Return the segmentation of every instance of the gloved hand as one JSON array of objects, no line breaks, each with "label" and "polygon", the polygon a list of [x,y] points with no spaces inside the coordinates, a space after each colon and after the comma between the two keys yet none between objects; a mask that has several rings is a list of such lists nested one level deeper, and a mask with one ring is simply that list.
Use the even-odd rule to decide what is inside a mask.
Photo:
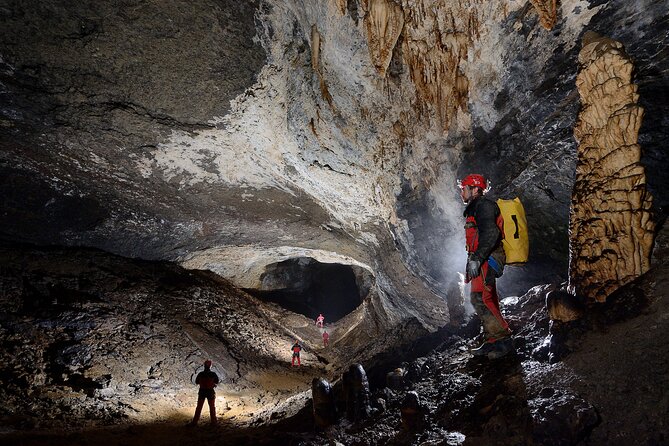
[{"label": "gloved hand", "polygon": [[466,269],[467,275],[470,279],[472,279],[478,276],[479,276],[481,264],[482,263],[478,260],[473,260],[473,259],[468,261]]}]

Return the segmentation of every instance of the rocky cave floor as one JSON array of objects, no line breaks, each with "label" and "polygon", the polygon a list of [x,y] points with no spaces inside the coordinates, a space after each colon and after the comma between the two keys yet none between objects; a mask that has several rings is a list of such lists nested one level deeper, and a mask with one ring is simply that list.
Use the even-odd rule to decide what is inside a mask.
[{"label": "rocky cave floor", "polygon": [[[0,317],[0,443],[7,445],[113,445],[158,444],[320,445],[340,443],[346,445],[664,445],[669,444],[669,342],[669,312],[666,308],[669,272],[662,263],[594,308],[581,321],[565,323],[549,322],[544,298],[556,285],[538,286],[519,297],[505,298],[502,309],[513,329],[516,353],[494,361],[472,357],[468,349],[477,344],[477,320],[458,328],[446,328],[401,347],[402,354],[375,354],[367,371],[371,387],[370,416],[354,423],[342,416],[326,430],[316,428],[310,399],[311,379],[320,376],[334,382],[349,365],[349,352],[360,348],[335,343],[328,351],[319,345],[318,332],[305,318],[256,301],[210,273],[186,271],[171,264],[134,261],[92,250],[42,249],[13,246],[0,249],[1,308]],[[205,356],[213,359],[223,380],[218,392],[219,426],[184,427],[192,415],[196,390],[189,380]],[[305,341],[304,367],[291,369],[286,351],[296,335]],[[386,373],[400,367],[405,371],[403,382],[387,386]],[[406,400],[409,391],[416,392],[419,404],[410,417]]]}]

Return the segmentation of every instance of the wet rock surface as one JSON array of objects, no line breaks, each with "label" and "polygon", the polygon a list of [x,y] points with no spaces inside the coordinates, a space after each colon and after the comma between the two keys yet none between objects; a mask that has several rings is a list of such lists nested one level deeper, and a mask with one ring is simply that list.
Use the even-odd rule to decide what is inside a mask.
[{"label": "wet rock surface", "polygon": [[[455,331],[449,327],[409,344],[399,353],[349,365],[347,356],[306,348],[306,367],[290,370],[288,354],[278,359],[272,349],[277,337],[291,345],[286,330],[261,319],[266,307],[258,306],[260,314],[224,313],[241,298],[226,284],[203,273],[178,271],[172,266],[104,259],[105,254],[86,252],[75,255],[40,251],[27,255],[3,251],[3,257],[22,267],[20,275],[3,264],[3,315],[0,322],[2,349],[3,444],[146,444],[197,444],[208,440],[215,444],[308,445],[339,444],[350,445],[520,445],[660,445],[669,439],[666,418],[669,402],[661,390],[669,385],[668,348],[661,335],[669,328],[666,306],[669,272],[663,264],[615,293],[604,303],[591,307],[583,318],[569,322],[550,321],[546,305],[547,295],[562,288],[558,285],[537,286],[523,296],[504,299],[501,307],[514,332],[515,352],[494,361],[473,357],[469,350],[477,345],[477,320]],[[219,394],[220,427],[189,430],[183,426],[192,414],[195,394],[190,379],[206,350],[224,377]],[[205,302],[196,293],[210,296]]]}]

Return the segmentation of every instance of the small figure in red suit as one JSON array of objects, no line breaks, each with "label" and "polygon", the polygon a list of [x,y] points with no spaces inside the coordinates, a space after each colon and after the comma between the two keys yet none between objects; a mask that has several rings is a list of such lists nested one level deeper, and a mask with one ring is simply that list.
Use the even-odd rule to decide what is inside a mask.
[{"label": "small figure in red suit", "polygon": [[291,366],[295,366],[295,362],[297,359],[297,364],[298,368],[301,364],[300,359],[300,353],[302,349],[302,347],[298,340],[296,340],[294,344],[293,344],[291,348],[292,352],[292,357]]}]

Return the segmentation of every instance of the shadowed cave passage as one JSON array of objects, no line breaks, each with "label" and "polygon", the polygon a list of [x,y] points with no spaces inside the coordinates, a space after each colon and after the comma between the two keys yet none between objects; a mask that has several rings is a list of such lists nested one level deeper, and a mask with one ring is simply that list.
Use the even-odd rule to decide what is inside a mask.
[{"label": "shadowed cave passage", "polygon": [[337,321],[358,307],[373,285],[374,279],[371,273],[363,268],[356,266],[337,263],[322,263],[312,258],[306,257],[299,257],[267,265],[260,278],[261,289],[249,289],[248,292],[264,300],[276,303],[286,309],[315,319],[321,312],[326,318],[326,323]]}]

